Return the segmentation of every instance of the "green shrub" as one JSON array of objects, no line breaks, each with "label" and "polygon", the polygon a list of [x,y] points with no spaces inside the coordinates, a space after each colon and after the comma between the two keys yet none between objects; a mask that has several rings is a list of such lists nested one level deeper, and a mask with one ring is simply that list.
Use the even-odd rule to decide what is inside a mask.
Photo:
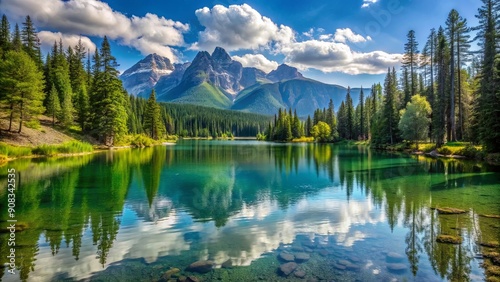
[{"label": "green shrub", "polygon": [[148,147],[152,146],[155,142],[154,140],[147,136],[142,134],[133,135],[130,141],[131,146],[136,147]]},{"label": "green shrub", "polygon": [[469,158],[476,158],[480,157],[479,154],[480,150],[479,150],[472,145],[470,144],[467,145],[467,146],[457,151],[456,154],[459,155]]},{"label": "green shrub", "polygon": [[42,144],[44,145],[40,145],[33,149],[33,154],[38,155],[49,156],[53,156],[57,154],[57,149],[55,145],[50,145]]},{"label": "green shrub", "polygon": [[440,148],[436,151],[440,154],[443,155],[451,155],[452,153],[452,152],[448,147],[444,146]]},{"label": "green shrub", "polygon": [[434,144],[426,144],[422,146],[421,149],[424,153],[429,153],[436,149],[436,145]]},{"label": "green shrub", "polygon": [[8,157],[17,157],[28,156],[32,154],[32,149],[29,147],[25,147],[15,146],[0,142],[0,154],[4,155]]},{"label": "green shrub", "polygon": [[35,119],[36,120],[31,120],[24,123],[24,125],[28,128],[40,130],[41,128],[40,122],[39,121]]}]

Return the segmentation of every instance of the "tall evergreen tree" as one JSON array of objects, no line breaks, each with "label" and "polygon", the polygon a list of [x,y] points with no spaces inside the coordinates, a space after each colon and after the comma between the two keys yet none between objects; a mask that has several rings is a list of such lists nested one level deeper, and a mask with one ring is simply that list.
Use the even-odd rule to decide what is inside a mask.
[{"label": "tall evergreen tree", "polygon": [[408,72],[410,83],[410,87],[411,93],[410,97],[404,97],[405,99],[404,104],[409,103],[409,98],[417,93],[417,76],[416,72],[418,67],[418,62],[419,52],[414,30],[410,30],[407,35],[407,42],[404,47],[405,52],[403,56],[403,61],[402,61],[404,68],[406,68]]},{"label": "tall evergreen tree", "polygon": [[367,136],[366,131],[365,111],[364,104],[365,102],[363,88],[361,87],[360,95],[359,100],[360,113],[359,124],[359,135],[360,135],[362,140],[365,140]]},{"label": "tall evergreen tree", "polygon": [[456,134],[455,111],[455,67],[456,45],[456,37],[457,27],[459,24],[459,16],[458,12],[454,9],[452,9],[449,14],[446,22],[448,35],[449,39],[450,61],[450,98],[450,109],[448,118],[448,122],[450,126],[451,135],[450,141],[456,141]]},{"label": "tall evergreen tree", "polygon": [[56,88],[54,84],[52,84],[51,89],[47,98],[46,107],[46,114],[52,117],[52,125],[55,125],[55,120],[60,114],[61,109],[61,105],[59,100],[59,96],[57,92]]},{"label": "tall evergreen tree", "polygon": [[116,59],[112,56],[109,41],[105,35],[102,43],[100,52],[96,51],[94,67],[94,74],[92,92],[90,97],[91,107],[93,113],[91,121],[91,126],[95,135],[100,137],[105,145],[111,146],[119,139],[127,133],[127,125],[126,98],[122,90],[122,83],[118,77],[118,73]]},{"label": "tall evergreen tree", "polygon": [[350,87],[348,87],[346,97],[346,101],[345,105],[346,109],[346,138],[351,140],[355,138],[354,134],[355,118],[355,114],[354,110],[353,101],[350,94]]},{"label": "tall evergreen tree", "polygon": [[497,58],[499,43],[498,45],[499,34],[497,24],[500,18],[500,2],[495,0],[481,0],[483,4],[479,9],[477,17],[479,20],[479,25],[477,29],[477,37],[480,41],[480,45],[483,51],[482,58],[481,79],[479,89],[479,95],[476,109],[478,116],[477,118],[479,127],[480,138],[486,150],[490,152],[500,152],[500,123],[497,121],[500,120],[500,100],[499,95],[500,84],[498,72],[500,68],[499,62]]},{"label": "tall evergreen tree", "polygon": [[18,24],[16,23],[14,30],[14,32],[12,42],[12,49],[16,50],[17,51],[21,51],[23,46],[22,44],[21,37],[21,33]]},{"label": "tall evergreen tree", "polygon": [[43,103],[44,96],[43,89],[43,74],[38,68],[33,60],[24,52],[10,51],[5,54],[5,60],[0,60],[0,89],[0,93],[4,93],[0,102],[8,106],[10,119],[9,126],[9,132],[12,128],[12,123],[15,119],[19,121],[18,133],[22,132],[23,123],[30,121],[37,122],[37,116],[44,112]]},{"label": "tall evergreen tree", "polygon": [[447,101],[447,96],[449,68],[449,47],[444,33],[445,33],[444,29],[440,27],[437,34],[436,64],[437,72],[437,94],[435,104],[433,111],[433,136],[437,146],[439,147],[444,144],[446,131],[446,109],[449,104]]},{"label": "tall evergreen tree", "polygon": [[10,24],[5,14],[3,14],[0,27],[0,49],[6,52],[10,49],[10,40],[11,42],[10,33]]},{"label": "tall evergreen tree", "polygon": [[42,59],[40,55],[40,41],[37,35],[36,29],[32,21],[30,16],[28,15],[25,20],[23,24],[23,28],[21,32],[21,38],[24,48],[26,52],[37,64],[40,69],[42,66]]},{"label": "tall evergreen tree", "polygon": [[146,105],[146,109],[144,115],[144,129],[148,135],[152,138],[157,140],[162,138],[165,133],[165,128],[161,118],[160,108],[156,101],[156,97],[155,90],[153,89],[148,100]]},{"label": "tall evergreen tree", "polygon": [[382,133],[384,137],[381,139],[383,143],[393,144],[398,141],[398,131],[399,115],[397,107],[397,103],[396,99],[397,95],[397,90],[396,75],[394,67],[392,73],[389,68],[385,81],[384,86],[385,96],[383,108]]}]

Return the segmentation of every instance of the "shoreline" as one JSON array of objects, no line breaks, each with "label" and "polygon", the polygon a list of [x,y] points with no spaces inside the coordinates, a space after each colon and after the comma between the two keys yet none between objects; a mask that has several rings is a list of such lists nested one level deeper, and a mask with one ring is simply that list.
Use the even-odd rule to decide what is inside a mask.
[{"label": "shoreline", "polygon": [[[45,158],[68,157],[81,156],[93,154],[100,153],[108,151],[115,151],[129,149],[142,148],[146,147],[135,147],[131,145],[109,147],[101,145],[97,145],[93,151],[74,153],[62,153],[51,155],[41,155],[35,154],[11,158],[7,157],[4,162],[0,160],[0,167],[12,161],[20,159],[30,159]],[[154,144],[148,147],[159,146],[171,146],[176,144],[176,142],[167,141],[162,143]]]}]

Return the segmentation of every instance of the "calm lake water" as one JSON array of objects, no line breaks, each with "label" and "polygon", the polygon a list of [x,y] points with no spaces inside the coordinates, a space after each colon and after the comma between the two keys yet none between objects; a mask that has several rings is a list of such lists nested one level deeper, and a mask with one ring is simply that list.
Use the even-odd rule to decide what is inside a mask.
[{"label": "calm lake water", "polygon": [[[80,157],[18,160],[2,167],[0,177],[0,218],[3,229],[6,224],[7,183],[5,171],[13,166],[17,171],[16,218],[24,230],[16,233],[17,276],[7,273],[7,268],[0,268],[1,281],[157,281],[171,268],[181,269],[172,277],[193,275],[204,281],[277,281],[281,280],[314,281],[482,281],[487,278],[480,253],[487,251],[500,251],[479,246],[481,242],[500,241],[500,219],[488,218],[481,215],[500,215],[500,169],[481,163],[452,160],[439,160],[374,151],[362,146],[350,146],[310,144],[279,144],[251,141],[181,141],[177,145],[99,153]],[[190,272],[185,270],[192,262],[209,259],[215,263],[214,270],[204,274]],[[294,273],[285,278],[278,269],[284,262],[280,255],[301,261]],[[439,234],[460,235],[463,241],[460,245],[436,243]],[[439,215],[434,207],[450,207],[468,210],[465,215]],[[0,235],[0,256],[3,264],[8,254],[6,229]],[[306,275],[304,279],[295,278],[295,274]]]}]

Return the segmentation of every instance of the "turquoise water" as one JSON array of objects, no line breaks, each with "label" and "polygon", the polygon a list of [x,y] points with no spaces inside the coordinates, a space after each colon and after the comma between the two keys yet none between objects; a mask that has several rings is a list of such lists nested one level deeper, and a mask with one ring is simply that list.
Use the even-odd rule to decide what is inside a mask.
[{"label": "turquoise water", "polygon": [[[16,167],[18,183],[16,217],[22,228],[16,232],[16,275],[10,275],[5,267],[0,274],[2,281],[154,281],[181,276],[194,276],[203,281],[277,281],[281,280],[314,281],[482,281],[491,276],[484,273],[482,252],[500,250],[481,247],[480,242],[500,241],[500,219],[483,217],[482,215],[500,215],[500,174],[498,169],[482,163],[453,160],[439,160],[374,151],[362,146],[345,146],[326,144],[282,144],[251,141],[180,141],[177,145],[99,153],[80,157],[18,160],[4,165],[0,179],[0,204],[2,225],[6,224],[7,183],[6,168]],[[285,263],[280,254],[292,254],[296,258],[306,255],[294,272],[286,276],[278,268]],[[214,262],[214,269],[207,273],[187,272],[186,267],[200,259]],[[439,234],[458,235],[464,240],[460,245],[436,243]],[[469,211],[460,215],[438,215],[434,207],[452,207]],[[8,254],[7,234],[1,233],[0,255],[3,260]],[[163,276],[172,267],[181,271],[170,277]]]}]

